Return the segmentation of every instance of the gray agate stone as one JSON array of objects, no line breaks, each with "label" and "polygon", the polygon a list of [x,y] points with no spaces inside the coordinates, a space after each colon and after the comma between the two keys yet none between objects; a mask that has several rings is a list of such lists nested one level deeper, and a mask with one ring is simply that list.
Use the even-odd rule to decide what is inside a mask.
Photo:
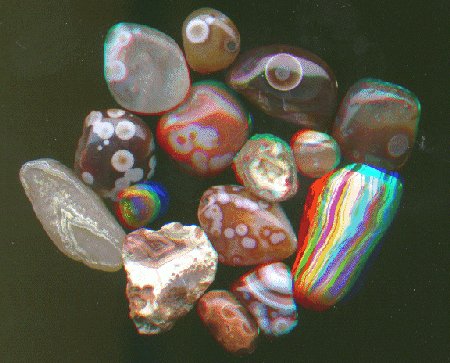
[{"label": "gray agate stone", "polygon": [[74,174],[74,172],[57,161],[50,159],[40,159],[25,163],[20,170],[20,180],[38,218],[47,233],[59,250],[72,259],[82,262],[92,268],[107,271],[116,271],[122,267],[121,250],[125,233],[99,197]]}]

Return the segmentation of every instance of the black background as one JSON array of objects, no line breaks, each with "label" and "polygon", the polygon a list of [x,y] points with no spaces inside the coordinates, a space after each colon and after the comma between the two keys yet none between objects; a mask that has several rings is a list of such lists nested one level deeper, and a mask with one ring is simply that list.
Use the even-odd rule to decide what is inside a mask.
[{"label": "black background", "polygon": [[[367,76],[376,77],[402,85],[416,93],[421,101],[423,112],[416,145],[410,161],[401,171],[404,181],[404,195],[398,214],[383,240],[385,245],[365,278],[365,284],[355,296],[324,313],[299,310],[299,326],[289,336],[271,341],[263,338],[254,354],[240,360],[257,362],[444,361],[449,359],[450,330],[448,200],[449,161],[448,146],[449,124],[448,1],[349,0],[321,1],[156,1],[152,0],[92,1],[5,1],[0,3],[0,155],[1,165],[0,322],[0,362],[221,362],[234,360],[210,338],[194,311],[179,321],[171,332],[155,337],[138,336],[128,316],[124,272],[108,273],[92,270],[67,258],[54,247],[36,218],[18,180],[18,170],[25,161],[49,156],[71,167],[84,117],[92,110],[116,106],[103,79],[103,39],[109,27],[121,20],[146,24],[168,33],[180,43],[182,22],[191,11],[201,6],[215,7],[230,16],[240,30],[243,50],[272,43],[286,43],[303,47],[320,55],[333,69],[339,82],[341,98],[352,82]],[[165,183],[173,199],[170,213],[152,227],[158,228],[164,222],[197,223],[196,210],[201,193],[210,185],[232,183],[235,179],[230,171],[214,179],[198,179],[184,175],[159,151],[159,162],[154,179]],[[252,109],[256,132],[272,132],[288,140],[295,129]],[[296,230],[309,181],[301,178],[301,190],[293,200],[283,204]],[[213,288],[225,288],[246,269],[220,267]],[[154,131],[157,118],[145,117]],[[223,80],[223,73],[211,77]]]}]

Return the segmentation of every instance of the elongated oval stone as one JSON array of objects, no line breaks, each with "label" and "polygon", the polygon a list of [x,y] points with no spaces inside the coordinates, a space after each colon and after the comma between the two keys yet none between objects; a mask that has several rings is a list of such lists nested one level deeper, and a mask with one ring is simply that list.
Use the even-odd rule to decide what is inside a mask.
[{"label": "elongated oval stone", "polygon": [[351,289],[364,267],[368,259],[395,216],[402,192],[402,184],[396,173],[387,173],[364,164],[351,164],[315,181],[311,186],[307,197],[299,231],[299,251],[293,267],[294,289],[295,300],[305,307],[317,310],[325,310],[340,301]]},{"label": "elongated oval stone", "polygon": [[112,95],[118,104],[127,109],[142,114],[158,114],[174,108],[183,101],[189,91],[190,83],[189,73],[185,59],[181,50],[174,40],[169,36],[155,29],[142,25],[130,23],[120,23],[113,26],[106,36],[104,48],[104,73],[106,82]]},{"label": "elongated oval stone", "polygon": [[219,262],[228,265],[238,266],[253,265],[283,260],[291,255],[297,247],[297,241],[291,225],[282,208],[276,203],[270,203],[256,197],[242,186],[230,185],[226,186],[215,186],[208,189],[201,198],[198,213],[198,217],[200,224],[207,234],[212,244],[219,254]]},{"label": "elongated oval stone", "polygon": [[189,312],[197,300],[214,280],[217,266],[217,254],[211,245],[204,231],[198,226],[184,226],[180,223],[175,222],[164,225],[158,232],[142,228],[127,235],[123,247],[123,260],[128,280],[126,288],[126,293],[129,300],[130,316],[133,320],[139,333],[152,335],[171,329],[178,319]]},{"label": "elongated oval stone", "polygon": [[249,311],[256,320],[260,328],[266,335],[275,337],[287,334],[295,328],[297,324],[297,309],[293,297],[292,279],[290,270],[288,266],[281,262],[276,262],[270,264],[259,266],[243,276],[232,285],[231,291],[238,299]]},{"label": "elongated oval stone", "polygon": [[57,161],[50,159],[40,159],[25,163],[20,170],[20,180],[38,218],[49,236],[59,250],[69,257],[77,261],[81,261],[89,267],[106,271],[116,271],[122,267],[121,250],[125,233],[105,206],[100,198],[74,174],[74,172]]}]

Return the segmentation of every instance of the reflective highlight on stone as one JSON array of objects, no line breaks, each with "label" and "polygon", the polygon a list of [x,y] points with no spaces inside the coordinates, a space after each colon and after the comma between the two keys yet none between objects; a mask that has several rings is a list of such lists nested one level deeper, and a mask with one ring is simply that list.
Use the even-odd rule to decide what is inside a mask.
[{"label": "reflective highlight on stone", "polygon": [[219,254],[219,261],[224,264],[236,266],[253,265],[282,260],[290,256],[295,250],[297,246],[297,241],[290,223],[281,207],[276,203],[269,203],[254,196],[242,186],[227,185],[229,186],[215,186],[208,189],[201,198],[198,213],[198,217],[200,224],[207,234],[212,244]]},{"label": "reflective highlight on stone", "polygon": [[267,335],[276,337],[287,334],[295,328],[297,324],[297,309],[293,299],[292,280],[291,274],[288,266],[281,262],[277,262],[271,264],[260,266],[246,274],[233,284],[231,291],[248,310],[256,320],[261,330]]},{"label": "reflective highlight on stone", "polygon": [[158,114],[172,109],[182,102],[187,95],[190,85],[189,73],[185,59],[181,50],[174,40],[167,35],[155,29],[142,25],[130,23],[120,23],[113,26],[106,36],[104,48],[104,73],[107,84],[112,95],[118,104],[131,111],[143,114]]},{"label": "reflective highlight on stone", "polygon": [[257,134],[250,138],[242,148],[234,159],[233,166],[237,179],[241,183],[249,190],[258,197],[271,202],[287,200],[296,194],[298,186],[297,175],[294,158],[291,150],[288,144],[283,140],[271,134]]},{"label": "reflective highlight on stone", "polygon": [[131,184],[139,182],[146,178],[152,177],[156,167],[156,158],[154,154],[155,145],[153,135],[149,127],[137,116],[119,109],[110,109],[103,111],[92,111],[85,119],[83,125],[83,132],[76,151],[74,169],[83,181],[102,196],[117,201],[117,193]]},{"label": "reflective highlight on stone", "polygon": [[37,216],[47,234],[59,250],[67,256],[92,268],[107,271],[116,271],[122,267],[121,250],[125,233],[105,206],[100,198],[74,174],[71,170],[55,160],[49,159],[40,159],[25,163],[20,169],[20,180]]},{"label": "reflective highlight on stone", "polygon": [[408,159],[415,141],[420,115],[421,106],[417,97],[408,90],[395,84],[373,79],[364,79],[355,83],[347,92],[339,108],[333,130],[333,136],[340,145],[343,155],[351,161],[364,163],[392,170],[401,168]]},{"label": "reflective highlight on stone", "polygon": [[216,341],[228,352],[238,355],[243,355],[252,353],[256,347],[259,332],[256,324],[246,310],[235,298],[230,292],[222,290],[215,290],[208,292],[201,297],[197,306],[197,311],[200,318]]},{"label": "reflective highlight on stone", "polygon": [[200,73],[210,73],[218,71],[228,67],[235,59],[239,52],[240,46],[240,35],[234,23],[224,14],[217,10],[209,8],[201,8],[191,13],[186,19],[183,24],[183,44],[188,64],[194,70]]},{"label": "reflective highlight on stone", "polygon": [[131,233],[126,236],[123,248],[123,259],[128,281],[126,288],[126,293],[129,300],[130,316],[140,334],[156,334],[171,329],[177,320],[189,312],[195,302],[205,291],[214,279],[217,266],[217,254],[211,245],[202,229],[197,226],[186,226],[175,222],[164,225],[159,231],[140,229]]},{"label": "reflective highlight on stone", "polygon": [[294,289],[295,299],[304,307],[319,310],[325,310],[340,301],[351,289],[373,251],[395,216],[402,192],[402,184],[396,173],[387,173],[363,164],[352,164],[340,169],[333,173],[315,181],[311,186],[307,197],[299,231],[299,251],[293,267]]},{"label": "reflective highlight on stone", "polygon": [[277,118],[285,120],[300,126],[320,130],[327,130],[330,126],[336,108],[337,86],[336,80],[329,66],[316,55],[300,48],[284,45],[273,45],[257,48],[249,51],[240,56],[227,75],[226,83],[236,90],[267,114]]},{"label": "reflective highlight on stone", "polygon": [[220,173],[232,163],[233,158],[247,140],[251,123],[251,118],[232,91],[222,83],[213,81],[203,81],[194,84],[187,100],[177,109],[161,117],[157,127],[157,138],[160,146],[183,168],[189,172],[202,176],[211,176]]},{"label": "reflective highlight on stone", "polygon": [[118,194],[118,200],[115,204],[116,215],[123,226],[129,229],[136,229],[149,224],[167,212],[169,201],[169,197],[166,189],[162,184],[154,182],[145,182],[128,187],[122,190]]},{"label": "reflective highlight on stone", "polygon": [[297,168],[300,173],[311,178],[318,178],[335,169],[339,164],[341,159],[339,146],[335,140],[330,136],[328,134],[312,130],[302,130],[293,135],[291,141],[291,145]]}]

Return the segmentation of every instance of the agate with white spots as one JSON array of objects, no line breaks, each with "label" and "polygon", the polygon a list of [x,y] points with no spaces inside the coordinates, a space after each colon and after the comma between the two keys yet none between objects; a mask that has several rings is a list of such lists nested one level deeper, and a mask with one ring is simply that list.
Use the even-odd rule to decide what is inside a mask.
[{"label": "agate with white spots", "polygon": [[167,35],[155,29],[143,25],[128,23],[120,23],[113,26],[106,35],[104,50],[104,75],[110,91],[116,102],[126,109],[142,114],[158,114],[174,108],[183,101],[189,91],[190,83],[189,73],[185,59],[181,50],[174,40]]},{"label": "agate with white spots", "polygon": [[152,176],[156,165],[156,159],[154,154],[155,144],[151,130],[140,118],[121,109],[110,109],[103,111],[91,111],[84,121],[82,136],[79,141],[75,159],[75,170],[82,180],[101,195],[115,200],[118,192],[122,189]]},{"label": "agate with white spots", "polygon": [[237,266],[248,265],[254,265],[269,262],[282,260],[288,257],[296,250],[297,240],[290,223],[281,207],[276,203],[270,203],[260,200],[244,187],[228,185],[230,186],[215,186],[208,189],[201,198],[198,213],[200,224],[207,234],[211,242],[219,254],[219,261],[224,264]]}]

